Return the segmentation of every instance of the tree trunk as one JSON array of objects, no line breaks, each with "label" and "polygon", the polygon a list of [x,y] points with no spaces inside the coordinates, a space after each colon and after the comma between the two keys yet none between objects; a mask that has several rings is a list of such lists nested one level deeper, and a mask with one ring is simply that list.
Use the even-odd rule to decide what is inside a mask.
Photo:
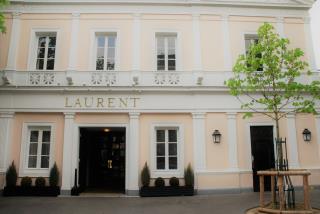
[{"label": "tree trunk", "polygon": [[282,143],[282,139],[280,139],[279,126],[279,122],[278,115],[279,114],[275,113],[276,131],[276,143],[277,157],[277,161],[276,159],[277,164],[276,169],[279,170],[283,170],[283,156]]}]

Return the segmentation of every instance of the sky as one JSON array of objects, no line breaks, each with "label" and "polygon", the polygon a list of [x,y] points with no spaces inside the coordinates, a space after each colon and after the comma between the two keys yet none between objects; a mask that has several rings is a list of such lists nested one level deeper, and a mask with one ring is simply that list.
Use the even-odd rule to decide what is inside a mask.
[{"label": "sky", "polygon": [[320,69],[320,0],[317,0],[314,4],[312,8],[309,12],[310,12],[311,20],[311,28],[313,44],[316,61],[317,67],[319,71]]}]

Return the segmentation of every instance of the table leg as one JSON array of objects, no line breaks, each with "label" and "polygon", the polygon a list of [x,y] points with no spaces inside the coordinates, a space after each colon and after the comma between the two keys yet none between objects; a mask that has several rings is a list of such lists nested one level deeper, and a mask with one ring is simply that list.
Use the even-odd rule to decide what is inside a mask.
[{"label": "table leg", "polygon": [[264,207],[264,176],[262,175],[259,176],[260,192],[260,207]]},{"label": "table leg", "polygon": [[304,195],[304,208],[305,210],[309,210],[311,209],[310,205],[309,192],[308,175],[304,175],[303,177],[303,181]]}]

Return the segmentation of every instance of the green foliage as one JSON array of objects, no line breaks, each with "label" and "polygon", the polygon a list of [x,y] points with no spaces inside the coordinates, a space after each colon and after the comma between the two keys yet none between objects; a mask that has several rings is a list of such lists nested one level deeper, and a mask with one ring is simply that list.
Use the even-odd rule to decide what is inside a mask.
[{"label": "green foliage", "polygon": [[58,186],[59,180],[59,171],[57,167],[56,163],[53,164],[55,165],[51,168],[49,178],[49,183],[51,187],[55,187]]},{"label": "green foliage", "polygon": [[194,173],[192,168],[190,164],[191,163],[189,163],[187,168],[186,168],[184,172],[185,186],[194,186]]},{"label": "green foliage", "polygon": [[146,162],[142,170],[141,175],[141,180],[142,184],[144,187],[148,187],[150,184],[150,171],[148,166]]},{"label": "green foliage", "polygon": [[30,177],[26,176],[21,179],[21,184],[20,182],[21,187],[30,187],[32,184],[32,179]]},{"label": "green foliage", "polygon": [[6,172],[6,186],[16,186],[17,178],[17,173],[16,168],[14,164],[14,162],[12,162],[12,163],[9,167]]},{"label": "green foliage", "polygon": [[40,187],[44,187],[46,185],[46,181],[45,178],[41,177],[37,177],[35,181],[35,186]]},{"label": "green foliage", "polygon": [[[5,33],[6,30],[5,25],[5,18],[3,14],[3,13],[0,12],[0,31],[1,33]],[[0,0],[0,10],[10,2],[7,0]]]},{"label": "green foliage", "polygon": [[155,186],[158,187],[164,187],[165,186],[165,182],[163,178],[161,177],[157,177],[159,178],[156,178],[155,182]]},{"label": "green foliage", "polygon": [[171,177],[169,181],[170,186],[177,187],[179,186],[179,179],[176,177]]},{"label": "green foliage", "polygon": [[[316,114],[316,102],[320,97],[320,81],[314,81],[310,83],[306,83],[308,80],[307,76],[311,73],[308,69],[308,64],[301,59],[304,55],[302,50],[298,48],[291,49],[288,47],[290,43],[288,39],[279,37],[274,28],[271,24],[265,23],[258,29],[258,43],[250,46],[247,54],[243,54],[239,56],[233,68],[234,77],[224,83],[230,88],[230,93],[238,98],[241,103],[241,108],[252,111],[245,114],[244,117],[251,117],[253,112],[263,113],[274,120],[278,121],[289,113],[296,113],[300,112]],[[264,71],[256,71],[262,67]],[[307,81],[301,81],[303,79]],[[301,75],[303,73],[306,75]]]}]

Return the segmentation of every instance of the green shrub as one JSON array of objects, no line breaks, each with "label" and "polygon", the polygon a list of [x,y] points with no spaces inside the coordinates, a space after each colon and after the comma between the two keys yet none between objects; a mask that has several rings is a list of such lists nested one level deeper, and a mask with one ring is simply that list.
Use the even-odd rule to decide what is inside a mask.
[{"label": "green shrub", "polygon": [[144,187],[148,187],[150,184],[150,171],[148,166],[146,162],[142,170],[141,175],[141,180],[142,184]]},{"label": "green shrub", "polygon": [[176,177],[171,177],[169,181],[170,186],[177,187],[179,186],[179,179]]},{"label": "green shrub", "polygon": [[59,180],[59,173],[56,163],[53,164],[55,165],[51,168],[50,173],[49,179],[49,183],[51,187],[55,187],[58,186]]},{"label": "green shrub", "polygon": [[17,180],[17,173],[16,168],[14,164],[14,162],[12,162],[12,163],[9,167],[6,172],[6,186],[16,186]]},{"label": "green shrub", "polygon": [[189,162],[187,169],[184,172],[185,185],[188,186],[194,186],[194,173],[192,168]]},{"label": "green shrub", "polygon": [[46,185],[46,181],[45,178],[41,177],[37,177],[35,181],[35,186],[40,187],[44,187]]},{"label": "green shrub", "polygon": [[21,184],[20,182],[21,187],[30,187],[32,184],[32,179],[30,177],[26,176],[21,179]]},{"label": "green shrub", "polygon": [[165,186],[165,182],[163,178],[161,177],[157,177],[159,178],[156,178],[155,182],[155,186],[158,187],[164,187]]}]

